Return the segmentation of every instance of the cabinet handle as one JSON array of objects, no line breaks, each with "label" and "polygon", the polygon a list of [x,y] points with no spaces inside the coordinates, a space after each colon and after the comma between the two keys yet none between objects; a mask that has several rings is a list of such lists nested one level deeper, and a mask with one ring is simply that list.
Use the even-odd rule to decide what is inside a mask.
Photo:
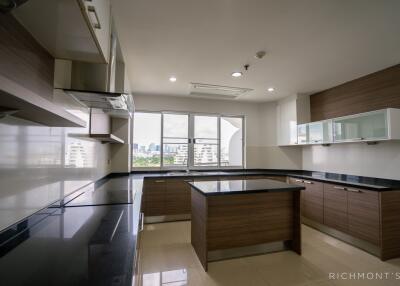
[{"label": "cabinet handle", "polygon": [[192,180],[184,180],[184,182],[192,182]]},{"label": "cabinet handle", "polygon": [[295,178],[295,182],[304,182],[302,180],[296,179]]},{"label": "cabinet handle", "polygon": [[154,182],[159,183],[164,183],[166,181],[164,180],[157,180]]},{"label": "cabinet handle", "polygon": [[309,181],[302,181],[306,184],[315,184],[313,182]]},{"label": "cabinet handle", "polygon": [[361,191],[357,189],[351,189],[350,188],[346,189],[347,191],[357,193],[361,193]]},{"label": "cabinet handle", "polygon": [[335,186],[332,188],[336,189],[341,190],[346,190],[348,189],[344,187]]},{"label": "cabinet handle", "polygon": [[142,211],[140,214],[140,227],[139,232],[143,231],[144,229],[144,214]]},{"label": "cabinet handle", "polygon": [[96,23],[91,23],[94,28],[97,29],[101,29],[101,26],[100,21],[98,15],[94,6],[88,6],[88,12],[93,14],[96,20]]}]

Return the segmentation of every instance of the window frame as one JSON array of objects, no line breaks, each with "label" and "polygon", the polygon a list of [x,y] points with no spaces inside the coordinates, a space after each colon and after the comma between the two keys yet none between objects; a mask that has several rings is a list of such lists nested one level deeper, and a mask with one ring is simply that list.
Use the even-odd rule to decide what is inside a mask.
[{"label": "window frame", "polygon": [[[133,164],[133,158],[134,154],[133,149],[133,143],[132,146],[131,160],[132,164],[131,170],[135,170],[146,171],[167,170],[202,170],[225,169],[242,169],[246,167],[246,115],[212,113],[198,112],[175,111],[171,110],[156,111],[152,110],[136,110],[135,113],[151,113],[160,114],[161,116],[160,125],[161,123],[160,134],[160,167],[135,167]],[[163,149],[164,119],[164,114],[169,114],[188,115],[188,155],[187,166],[164,166],[163,161],[164,152]],[[193,141],[194,137],[194,116],[210,116],[217,117],[217,128],[218,136],[217,140],[218,144],[218,161],[217,166],[194,166],[194,145]],[[225,117],[238,118],[242,119],[242,165],[230,166],[221,166],[221,117]],[[135,130],[133,130],[132,142],[134,143],[135,133],[134,135]],[[134,121],[132,125],[134,128]]]}]

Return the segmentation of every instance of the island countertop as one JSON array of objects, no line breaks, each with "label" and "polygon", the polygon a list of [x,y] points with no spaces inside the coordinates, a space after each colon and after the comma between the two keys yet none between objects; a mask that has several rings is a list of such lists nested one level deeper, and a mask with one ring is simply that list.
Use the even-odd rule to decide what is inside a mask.
[{"label": "island countertop", "polygon": [[273,180],[267,179],[251,179],[247,180],[235,180],[213,181],[195,181],[189,183],[193,189],[197,191],[206,196],[224,195],[239,194],[249,193],[272,192],[282,192],[299,191],[304,189],[304,187],[296,185],[293,185]]}]

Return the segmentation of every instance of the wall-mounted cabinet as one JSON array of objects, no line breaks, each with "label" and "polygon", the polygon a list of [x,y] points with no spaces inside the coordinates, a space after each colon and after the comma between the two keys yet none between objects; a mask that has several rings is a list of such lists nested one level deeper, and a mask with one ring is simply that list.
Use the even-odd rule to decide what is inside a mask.
[{"label": "wall-mounted cabinet", "polygon": [[113,134],[111,118],[108,114],[103,111],[99,109],[95,109],[91,108],[90,111],[90,129],[89,136],[94,139],[101,141],[103,143],[113,143],[124,144],[125,141],[114,134]]},{"label": "wall-mounted cabinet", "polygon": [[310,110],[309,97],[304,95],[295,95],[283,99],[277,102],[277,142],[278,146],[287,146],[301,144],[298,141],[298,130],[297,125],[300,124],[305,123],[310,121]]},{"label": "wall-mounted cabinet", "polygon": [[396,139],[399,139],[399,121],[393,123],[390,117],[396,117],[392,119],[398,119],[399,115],[399,110],[395,109],[387,109],[338,118],[334,119],[334,142],[372,141]]},{"label": "wall-mounted cabinet", "polygon": [[333,125],[332,120],[326,120],[324,121],[314,122],[309,124],[309,144],[328,144],[332,143],[333,135]]},{"label": "wall-mounted cabinet", "polygon": [[321,121],[308,123],[297,125],[297,140],[299,145],[326,144],[352,142],[372,142],[388,140],[400,140],[400,109],[389,108],[385,109],[337,118]]},{"label": "wall-mounted cabinet", "polygon": [[28,1],[13,11],[14,15],[37,40],[56,58],[98,63],[107,63],[109,59],[110,47],[110,41],[111,11],[110,0],[36,0],[34,1]]},{"label": "wall-mounted cabinet", "polygon": [[46,126],[57,127],[86,127],[86,122],[82,119],[73,114],[72,110],[68,110],[61,105],[53,102],[39,95],[11,80],[0,75],[0,118],[8,115],[12,115],[23,119],[38,123]]},{"label": "wall-mounted cabinet", "polygon": [[306,144],[308,144],[309,140],[309,124],[301,124],[297,126],[297,144],[301,145]]}]

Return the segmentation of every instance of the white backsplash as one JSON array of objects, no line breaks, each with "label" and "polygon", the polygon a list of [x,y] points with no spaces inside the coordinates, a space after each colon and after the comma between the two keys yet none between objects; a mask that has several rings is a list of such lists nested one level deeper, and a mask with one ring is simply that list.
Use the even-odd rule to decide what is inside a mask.
[{"label": "white backsplash", "polygon": [[[109,146],[100,142],[81,138],[87,136],[88,128],[60,128],[41,126],[34,123],[13,117],[0,119],[0,230],[28,216],[81,187],[108,174],[109,170]],[[81,114],[84,119],[88,121],[88,114]]]},{"label": "white backsplash", "polygon": [[376,145],[368,145],[365,143],[355,143],[333,144],[329,147],[317,146],[307,146],[303,147],[303,169],[308,170],[321,171],[356,175],[400,180],[400,142],[396,141],[382,142]]}]

